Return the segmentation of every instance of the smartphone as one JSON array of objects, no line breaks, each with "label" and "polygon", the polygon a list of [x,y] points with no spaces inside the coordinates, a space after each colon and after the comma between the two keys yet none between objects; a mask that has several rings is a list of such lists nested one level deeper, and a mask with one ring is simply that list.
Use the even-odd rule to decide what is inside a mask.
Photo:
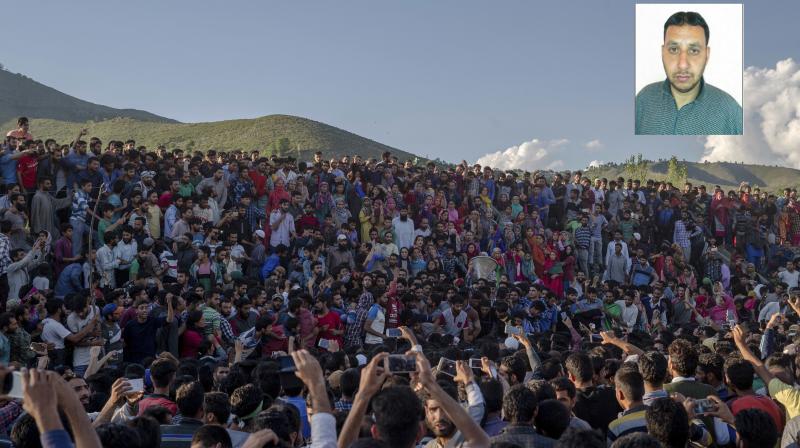
[{"label": "smartphone", "polygon": [[48,348],[46,343],[42,343],[32,342],[30,346],[30,349],[36,353],[42,355],[46,355],[48,351]]},{"label": "smartphone", "polygon": [[473,358],[469,359],[469,364],[470,368],[477,369],[482,369],[482,363],[481,359]]},{"label": "smartphone", "polygon": [[400,338],[402,335],[402,333],[399,329],[395,328],[390,328],[386,330],[386,333],[387,337],[394,338]]},{"label": "smartphone", "polygon": [[414,356],[398,354],[390,355],[385,359],[385,369],[391,373],[408,373],[417,371],[416,360]]},{"label": "smartphone", "polygon": [[320,339],[318,343],[318,346],[321,348],[328,349],[329,347],[330,341],[326,339]]},{"label": "smartphone", "polygon": [[128,394],[133,394],[139,392],[143,392],[144,390],[144,382],[143,378],[137,378],[135,379],[127,379],[127,382],[130,384],[131,388],[128,392]]},{"label": "smartphone", "polygon": [[23,394],[21,374],[19,371],[13,371],[6,375],[3,386],[3,395],[13,398],[18,399],[23,399]]},{"label": "smartphone", "polygon": [[694,410],[693,408],[695,414],[704,414],[708,412],[714,411],[716,408],[716,403],[709,399],[702,399],[694,401]]},{"label": "smartphone", "polygon": [[602,342],[602,337],[598,334],[591,334],[590,337],[590,341],[593,342]]},{"label": "smartphone", "polygon": [[563,321],[567,319],[567,317],[568,317],[566,312],[562,312],[560,314],[562,322]]},{"label": "smartphone", "polygon": [[505,332],[508,336],[517,335],[522,335],[522,329],[520,328],[509,325],[505,325]]},{"label": "smartphone", "polygon": [[296,372],[296,366],[292,357],[290,356],[281,356],[277,358],[280,368],[280,372]]},{"label": "smartphone", "polygon": [[440,372],[452,377],[456,377],[456,362],[452,360],[445,358],[441,358],[437,367],[438,372]]}]

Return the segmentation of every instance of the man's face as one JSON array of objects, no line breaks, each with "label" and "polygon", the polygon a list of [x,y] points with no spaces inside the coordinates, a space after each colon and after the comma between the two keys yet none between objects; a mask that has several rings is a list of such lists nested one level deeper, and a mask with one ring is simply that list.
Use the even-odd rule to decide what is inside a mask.
[{"label": "man's face", "polygon": [[691,92],[699,83],[701,79],[710,54],[710,49],[707,45],[704,30],[701,26],[682,25],[684,26],[669,26],[666,31],[662,48],[662,60],[666,74],[673,89],[681,93]]},{"label": "man's face", "polygon": [[449,438],[455,433],[456,429],[455,425],[449,419],[440,405],[437,400],[427,400],[425,404],[426,418],[427,425],[436,437],[440,437]]},{"label": "man's face", "polygon": [[85,408],[89,405],[90,391],[88,386],[85,380],[81,378],[73,378],[69,380],[68,385],[73,388],[79,399],[81,403]]},{"label": "man's face", "polygon": [[564,404],[570,410],[572,410],[574,406],[574,400],[569,397],[568,391],[564,390],[556,390],[556,399]]},{"label": "man's face", "polygon": [[220,313],[224,316],[230,316],[232,310],[232,306],[231,302],[225,302],[220,304]]},{"label": "man's face", "polygon": [[140,304],[137,308],[137,318],[141,321],[146,321],[148,317],[149,312],[149,308],[147,304]]}]

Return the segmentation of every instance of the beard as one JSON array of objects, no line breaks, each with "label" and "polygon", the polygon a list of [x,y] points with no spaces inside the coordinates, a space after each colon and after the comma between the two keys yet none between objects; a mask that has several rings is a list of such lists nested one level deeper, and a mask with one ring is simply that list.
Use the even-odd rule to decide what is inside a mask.
[{"label": "beard", "polygon": [[408,218],[407,216],[403,217],[405,216],[401,216],[400,219],[401,221],[405,222],[409,219]]},{"label": "beard", "polygon": [[447,420],[440,420],[434,423],[428,425],[436,437],[444,437],[449,438],[454,434],[456,430],[455,425],[451,422]]}]

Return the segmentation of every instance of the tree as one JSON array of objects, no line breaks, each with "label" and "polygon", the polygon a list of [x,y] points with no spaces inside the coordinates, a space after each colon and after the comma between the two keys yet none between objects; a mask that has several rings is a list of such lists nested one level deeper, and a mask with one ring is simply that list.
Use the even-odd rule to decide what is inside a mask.
[{"label": "tree", "polygon": [[623,164],[624,170],[630,178],[642,181],[642,182],[646,181],[648,173],[649,164],[648,160],[644,160],[642,154],[640,153],[635,155],[631,155]]},{"label": "tree", "polygon": [[666,180],[674,186],[679,186],[685,184],[688,177],[687,168],[685,163],[680,163],[674,155],[669,159],[667,169]]},{"label": "tree", "polygon": [[277,157],[281,157],[287,154],[291,149],[291,143],[289,139],[290,138],[282,137],[272,142],[271,146],[272,150],[272,154]]}]

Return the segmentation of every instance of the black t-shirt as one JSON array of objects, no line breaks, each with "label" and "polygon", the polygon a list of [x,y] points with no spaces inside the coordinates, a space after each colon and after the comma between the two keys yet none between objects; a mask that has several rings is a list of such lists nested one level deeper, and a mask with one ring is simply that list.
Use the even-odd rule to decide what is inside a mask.
[{"label": "black t-shirt", "polygon": [[617,418],[619,413],[623,410],[617,402],[614,389],[606,386],[594,386],[586,389],[577,391],[576,402],[573,411],[576,416],[586,421],[592,428],[601,430],[604,434],[607,432],[609,423]]},{"label": "black t-shirt", "polygon": [[156,353],[156,333],[159,328],[164,325],[166,321],[165,316],[154,317],[152,312],[144,323],[139,322],[138,319],[132,319],[127,322],[123,331],[123,338],[125,342],[125,346],[123,354],[123,358],[125,362],[141,364],[143,359],[147,357],[154,357]]}]

